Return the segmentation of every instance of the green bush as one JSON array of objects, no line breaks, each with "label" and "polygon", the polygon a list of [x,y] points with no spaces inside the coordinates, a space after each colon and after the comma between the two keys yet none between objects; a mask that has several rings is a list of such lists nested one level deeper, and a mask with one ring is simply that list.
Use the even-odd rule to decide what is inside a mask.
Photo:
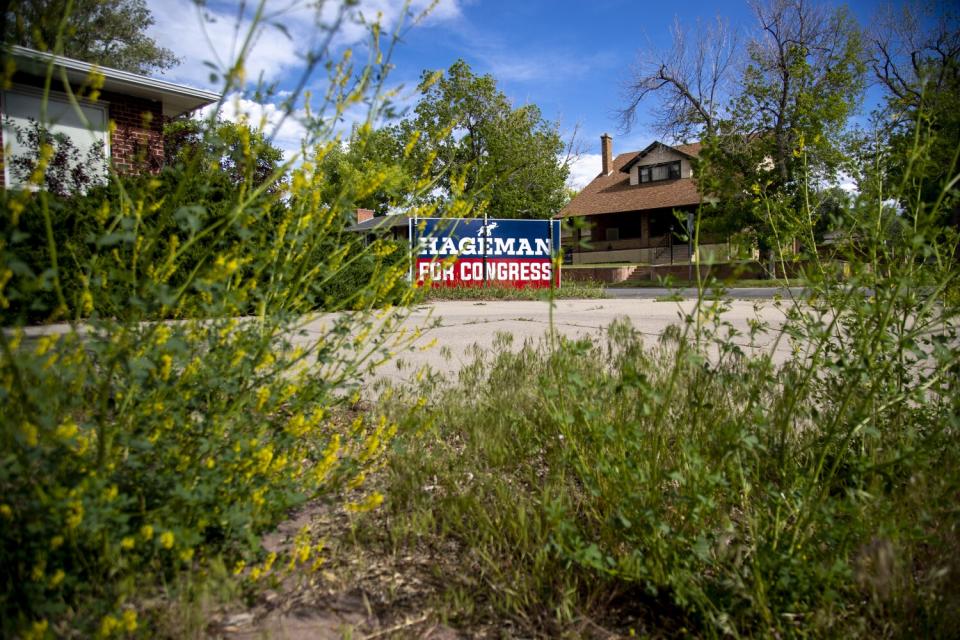
[{"label": "green bush", "polygon": [[[398,329],[414,293],[405,285],[406,258],[382,242],[365,249],[344,227],[354,211],[349,201],[323,202],[317,197],[327,176],[315,169],[332,146],[319,119],[299,161],[265,167],[256,143],[263,134],[228,139],[230,154],[223,155],[223,124],[206,123],[198,133],[201,143],[157,175],[112,179],[82,196],[62,198],[42,189],[6,192],[0,201],[0,495],[0,635],[5,637],[154,635],[163,612],[163,595],[188,571],[197,579],[223,566],[251,584],[278,571],[319,566],[319,541],[301,538],[289,559],[263,554],[258,537],[304,501],[351,489],[341,505],[353,512],[376,508],[383,496],[364,486],[364,477],[377,467],[396,427],[384,418],[357,416],[358,387],[368,368],[410,343]],[[361,100],[382,103],[374,78],[382,82],[389,55],[377,69],[355,69],[346,54],[331,75],[336,99],[327,106],[336,113]],[[316,309],[338,312],[306,330]]]}]

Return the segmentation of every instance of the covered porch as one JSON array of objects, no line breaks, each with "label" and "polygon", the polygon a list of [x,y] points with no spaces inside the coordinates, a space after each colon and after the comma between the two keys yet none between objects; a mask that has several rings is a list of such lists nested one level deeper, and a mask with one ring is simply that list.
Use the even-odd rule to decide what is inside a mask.
[{"label": "covered porch", "polygon": [[[686,209],[658,209],[579,216],[570,221],[573,226],[572,233],[564,240],[568,247],[567,255],[572,264],[621,263],[659,265],[663,264],[686,263],[691,259],[688,244],[683,239],[685,222],[679,221],[673,211],[681,211],[681,216],[686,217]],[[701,237],[700,256],[710,255],[713,261],[724,261],[728,259],[729,248],[723,238]]]}]

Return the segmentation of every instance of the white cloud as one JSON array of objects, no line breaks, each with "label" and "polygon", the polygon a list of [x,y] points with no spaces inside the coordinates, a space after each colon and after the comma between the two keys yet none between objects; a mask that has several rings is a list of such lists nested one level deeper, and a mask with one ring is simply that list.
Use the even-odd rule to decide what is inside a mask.
[{"label": "white cloud", "polygon": [[[176,81],[214,89],[221,88],[222,80],[212,81],[210,64],[221,71],[230,64],[239,52],[250,26],[249,18],[238,21],[238,16],[211,8],[200,11],[191,0],[151,0],[149,4],[156,22],[148,32],[159,44],[172,50],[183,61],[180,65],[164,73],[166,77]],[[266,25],[258,30],[246,66],[248,78],[256,79],[262,72],[266,80],[276,80],[280,74],[298,63],[296,43],[276,28]]]},{"label": "white cloud", "polygon": [[[213,89],[218,89],[223,80],[211,81],[211,64],[222,72],[230,66],[241,49],[252,24],[251,11],[239,15],[237,5],[231,2],[210,2],[202,10],[191,0],[147,0],[156,23],[147,31],[160,45],[168,48],[182,59],[182,64],[164,73],[171,80]],[[256,30],[245,66],[247,80],[256,81],[261,73],[267,82],[279,81],[286,74],[302,66],[306,54],[320,45],[326,33],[320,25],[331,25],[337,17],[340,3],[324,2],[319,16],[313,5],[303,0],[271,0],[266,3],[264,21]],[[362,0],[342,24],[334,42],[339,48],[360,45],[368,38],[368,28],[356,19],[362,15],[369,23],[379,17],[386,30],[402,18],[403,3],[392,0]],[[458,19],[461,15],[460,0],[441,0],[426,19],[425,25]],[[415,17],[430,5],[430,0],[413,0],[408,12]]]},{"label": "white cloud", "polygon": [[[242,48],[252,23],[251,4],[246,6],[246,14],[239,13],[239,5],[231,1],[211,1],[199,9],[193,0],[147,0],[155,21],[148,32],[159,44],[172,50],[183,62],[163,74],[168,80],[216,90],[222,90],[222,79],[212,80],[211,73],[225,71]],[[247,81],[256,82],[262,76],[267,83],[277,82],[283,85],[297,79],[308,52],[319,47],[327,33],[320,25],[330,25],[336,20],[341,2],[323,2],[321,14],[317,15],[316,4],[301,0],[267,0],[262,24],[255,31],[245,66]],[[253,127],[263,122],[265,131],[288,158],[300,150],[300,143],[308,131],[302,120],[305,113],[302,104],[297,104],[297,111],[284,118],[282,108],[269,102],[260,103],[234,93],[224,101],[220,117],[235,122],[244,115]],[[386,32],[401,19],[404,3],[393,0],[361,0],[341,26],[334,41],[334,47],[363,47],[368,37],[368,27],[361,23],[360,16],[369,22],[379,19]],[[440,0],[430,13],[420,24],[435,24],[461,18],[461,0]],[[358,103],[350,106],[334,126],[334,133],[346,136],[353,125],[366,119],[368,106]],[[412,0],[405,20],[408,25],[432,4],[432,0]],[[400,107],[408,106],[413,97],[402,93],[394,96],[393,102]],[[289,90],[280,89],[273,98],[278,102],[292,95]],[[326,88],[315,92],[314,103]],[[208,107],[199,115],[210,115]]]},{"label": "white cloud", "polygon": [[[284,118],[283,110],[275,104],[257,102],[243,98],[237,93],[225,99],[218,116],[225,120],[233,122],[246,121],[253,129],[262,129],[267,138],[272,138],[273,144],[284,152],[284,159],[288,160],[301,149],[301,143],[307,131],[301,120],[303,112],[295,112]],[[207,118],[216,105],[210,105],[197,113],[196,117]]]},{"label": "white cloud", "polygon": [[581,154],[576,160],[571,163],[569,175],[567,179],[567,186],[578,191],[584,187],[591,181],[600,174],[602,162],[601,154]]}]

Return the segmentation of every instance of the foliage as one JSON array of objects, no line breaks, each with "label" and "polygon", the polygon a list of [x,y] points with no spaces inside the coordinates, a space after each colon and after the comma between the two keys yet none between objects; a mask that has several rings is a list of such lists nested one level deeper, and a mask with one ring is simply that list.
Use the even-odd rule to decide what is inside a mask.
[{"label": "foliage", "polygon": [[555,126],[544,121],[536,104],[513,108],[506,96],[497,89],[495,80],[491,75],[478,76],[460,59],[445,72],[423,73],[420,87],[421,96],[412,118],[401,123],[400,130],[409,136],[412,131],[422,131],[412,152],[419,165],[432,164],[428,177],[438,182],[446,199],[462,191],[486,200],[489,216],[501,218],[546,218],[556,214],[566,199],[564,187],[569,168],[559,159],[565,149]]},{"label": "foliage", "polygon": [[[909,176],[916,199],[929,206],[947,189],[951,204],[943,208],[945,222],[950,218],[954,225],[960,225],[960,199],[955,186],[948,186],[958,167],[957,150],[960,146],[960,119],[956,107],[960,97],[960,16],[943,7],[935,14],[933,10],[905,5],[898,11],[888,8],[881,13],[870,34],[874,53],[870,65],[885,94],[886,103],[877,115],[881,134],[865,141],[868,152],[881,153],[884,161],[880,167],[866,163],[861,189],[885,189],[884,182],[898,184]],[[924,132],[924,138],[937,143],[924,154],[913,153],[917,129]],[[916,201],[907,200],[910,207]]]},{"label": "foliage", "polygon": [[[224,566],[249,588],[293,570],[316,570],[322,561],[321,542],[305,536],[287,558],[263,553],[258,539],[294,507],[311,498],[332,498],[340,487],[354,492],[340,506],[356,513],[376,507],[384,497],[363,482],[378,465],[396,426],[385,418],[357,416],[358,386],[368,369],[410,343],[399,328],[413,295],[403,281],[407,266],[394,247],[378,241],[366,249],[345,229],[353,210],[324,203],[316,195],[326,187],[321,165],[332,144],[322,139],[329,130],[311,130],[320,143],[307,147],[301,163],[263,166],[263,133],[210,122],[196,132],[201,145],[185,146],[164,174],[123,179],[112,175],[107,185],[65,200],[39,187],[0,195],[0,303],[4,327],[0,337],[0,633],[7,637],[155,635],[166,588],[187,572],[199,578]],[[390,61],[374,36],[370,49],[381,65],[359,74],[342,59],[330,61],[335,112],[368,99],[375,107],[381,97],[372,78],[382,78]],[[309,315],[320,303],[334,313],[315,325]],[[348,272],[355,278],[350,290],[330,290]],[[311,59],[328,60],[322,50],[310,53]]]},{"label": "foliage", "polygon": [[[406,140],[398,127],[385,127],[378,129],[360,127],[354,129],[346,144],[336,144],[324,158],[322,169],[326,177],[327,189],[321,194],[326,203],[349,202],[360,208],[373,210],[376,215],[385,215],[392,210],[405,208],[413,204],[410,200],[417,191],[416,167],[405,155]],[[360,185],[373,185],[361,192],[356,189]]]},{"label": "foliage", "polygon": [[[198,157],[205,160],[216,159],[217,171],[209,171],[215,179],[209,181],[224,189],[232,189],[249,182],[257,187],[272,178],[283,161],[283,152],[269,141],[262,130],[255,129],[247,121],[233,122],[219,119],[211,126],[204,122],[193,118],[182,118],[165,123],[163,134],[165,166],[180,166],[196,167]],[[268,190],[274,190],[277,186],[270,184]]]},{"label": "foliage", "polygon": [[748,59],[739,93],[732,97],[730,114],[703,138],[704,146],[696,173],[700,190],[718,197],[730,220],[725,224],[738,229],[751,226],[761,231],[761,240],[764,250],[772,243],[770,222],[765,211],[752,206],[750,190],[763,192],[768,200],[780,200],[784,209],[799,210],[804,207],[803,198],[825,185],[834,184],[847,159],[841,147],[848,120],[857,107],[864,84],[863,44],[860,30],[845,8],[830,10],[812,3],[774,1],[754,6],[760,34],[747,45]]},{"label": "foliage", "polygon": [[3,43],[20,45],[43,51],[50,51],[88,62],[141,74],[154,70],[169,69],[180,62],[171,51],[158,45],[146,32],[155,22],[144,0],[114,0],[110,2],[99,0],[13,0],[6,4],[3,14]]}]

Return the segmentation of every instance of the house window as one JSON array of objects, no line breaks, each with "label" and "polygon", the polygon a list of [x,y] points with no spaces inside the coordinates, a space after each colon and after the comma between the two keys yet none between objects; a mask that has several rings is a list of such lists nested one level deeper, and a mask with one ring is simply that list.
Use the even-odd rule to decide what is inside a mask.
[{"label": "house window", "polygon": [[79,110],[65,98],[50,96],[46,102],[46,117],[44,122],[40,122],[41,106],[43,102],[42,93],[28,90],[2,91],[2,125],[4,148],[4,174],[6,186],[19,186],[21,182],[12,162],[17,157],[35,155],[35,150],[30,143],[29,133],[39,121],[41,126],[55,135],[62,134],[77,151],[77,156],[83,163],[93,155],[102,158],[104,173],[106,168],[106,161],[109,156],[108,118],[105,106],[86,103],[79,104]]},{"label": "house window", "polygon": [[644,183],[672,179],[677,179],[681,177],[681,165],[680,161],[674,161],[672,162],[639,167],[639,179],[640,183]]}]

